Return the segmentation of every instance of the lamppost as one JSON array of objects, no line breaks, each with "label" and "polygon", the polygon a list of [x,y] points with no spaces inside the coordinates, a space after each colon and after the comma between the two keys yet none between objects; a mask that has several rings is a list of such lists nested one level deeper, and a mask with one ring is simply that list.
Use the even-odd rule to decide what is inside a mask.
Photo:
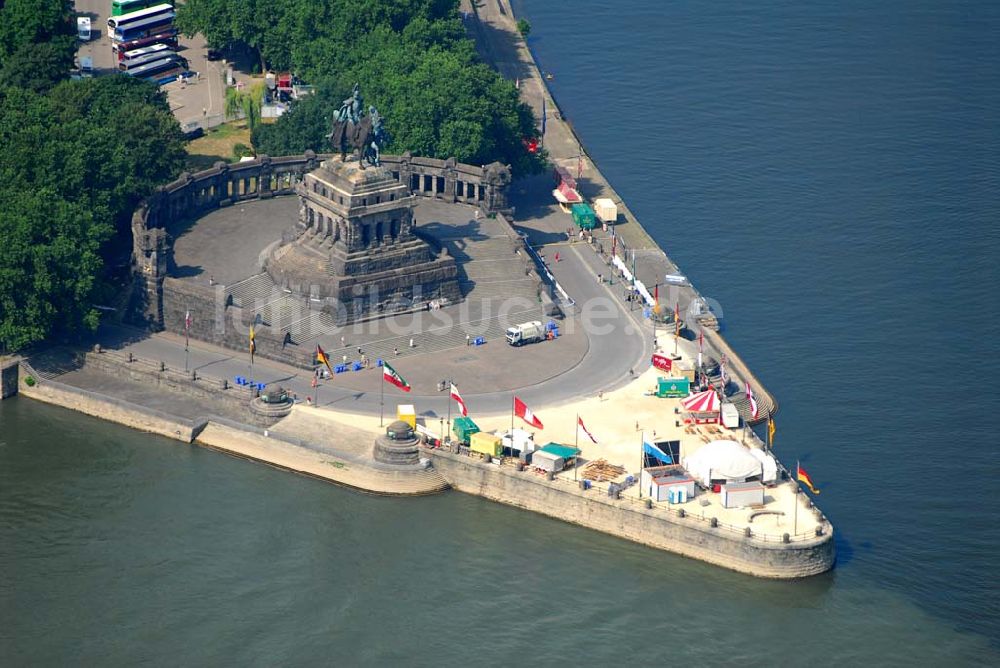
[{"label": "lamppost", "polygon": [[[438,391],[441,392],[448,391],[450,394],[450,389],[453,383],[453,381],[449,379],[442,379],[438,384]],[[451,401],[450,396],[447,402],[447,425],[448,431],[450,434],[451,410]],[[442,437],[441,435],[442,444],[444,444],[445,434],[444,430],[442,430]]]}]

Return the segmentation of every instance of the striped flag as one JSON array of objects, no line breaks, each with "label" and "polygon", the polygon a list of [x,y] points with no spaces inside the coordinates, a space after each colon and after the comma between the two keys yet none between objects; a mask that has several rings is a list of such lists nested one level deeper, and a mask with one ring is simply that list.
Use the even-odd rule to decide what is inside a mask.
[{"label": "striped flag", "polygon": [[468,416],[468,412],[467,407],[464,401],[460,395],[458,390],[456,386],[452,383],[450,389],[450,394],[451,398],[458,404],[461,414],[466,417]]},{"label": "striped flag", "polygon": [[757,419],[759,415],[759,411],[757,403],[752,391],[751,387],[747,381],[745,384],[746,395],[749,402],[750,409],[752,418]]},{"label": "striped flag", "polygon": [[820,492],[814,485],[810,476],[801,466],[797,461],[797,480],[807,486],[813,494],[820,494]]},{"label": "striped flag", "polygon": [[538,429],[544,429],[542,422],[538,418],[524,402],[515,396],[514,399],[514,414],[530,425]]},{"label": "striped flag", "polygon": [[410,392],[412,388],[409,384],[391,365],[386,362],[383,362],[383,380],[395,386],[405,392]]},{"label": "striped flag", "polygon": [[327,369],[332,376],[333,372],[328,356],[322,348],[317,343],[316,356],[316,361],[324,365]]},{"label": "striped flag", "polygon": [[251,324],[249,332],[249,349],[251,364],[253,363],[254,355],[256,350],[255,337],[255,332],[253,324]]},{"label": "striped flag", "polygon": [[698,361],[697,365],[699,369],[703,366],[703,351],[704,341],[703,330],[699,330],[699,339],[698,337],[699,344]]},{"label": "striped flag", "polygon": [[586,427],[581,417],[578,416],[578,426],[589,439],[595,444],[599,443],[596,439]]}]

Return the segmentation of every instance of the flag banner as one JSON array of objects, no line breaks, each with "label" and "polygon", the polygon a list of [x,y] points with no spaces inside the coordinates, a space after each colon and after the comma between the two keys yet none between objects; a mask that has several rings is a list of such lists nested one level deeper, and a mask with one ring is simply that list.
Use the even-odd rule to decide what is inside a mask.
[{"label": "flag banner", "polygon": [[450,391],[451,400],[452,399],[458,404],[461,414],[466,417],[468,416],[468,412],[467,407],[464,401],[460,395],[458,389],[452,382],[451,386]]},{"label": "flag banner", "polygon": [[813,494],[820,494],[820,491],[815,487],[811,478],[807,472],[797,463],[797,480],[807,486]]},{"label": "flag banner", "polygon": [[514,411],[515,415],[534,427],[540,429],[544,428],[542,423],[538,418],[527,406],[524,402],[515,396],[514,399]]},{"label": "flag banner", "polygon": [[745,387],[746,394],[749,404],[751,415],[753,419],[757,419],[759,415],[759,411],[757,402],[753,394],[751,387],[747,381]]},{"label": "flag banner", "polygon": [[185,315],[185,331],[189,330],[191,326],[192,322],[190,311],[188,310]]},{"label": "flag banner", "polygon": [[672,359],[663,354],[653,353],[651,362],[653,366],[658,369],[669,372],[672,371]]},{"label": "flag banner", "polygon": [[408,383],[391,365],[386,362],[383,362],[383,380],[390,383],[405,392],[411,392],[411,387]]},{"label": "flag banner", "polygon": [[256,350],[254,326],[251,324],[249,332],[249,349],[251,364],[253,363],[254,355]]},{"label": "flag banner", "polygon": [[769,447],[773,446],[774,437],[776,430],[775,422],[773,418],[769,418],[768,423],[768,441]]},{"label": "flag banner", "polygon": [[316,361],[324,365],[332,376],[334,373],[329,360],[328,356],[322,348],[317,343],[316,356]]},{"label": "flag banner", "polygon": [[585,435],[595,444],[599,443],[597,440],[586,427],[581,417],[578,416],[578,428],[582,430]]},{"label": "flag banner", "polygon": [[657,446],[646,441],[643,441],[643,453],[650,456],[665,464],[673,464],[672,457]]},{"label": "flag banner", "polygon": [[675,305],[674,317],[675,323],[675,337],[679,337],[680,327],[679,302],[676,302]]}]

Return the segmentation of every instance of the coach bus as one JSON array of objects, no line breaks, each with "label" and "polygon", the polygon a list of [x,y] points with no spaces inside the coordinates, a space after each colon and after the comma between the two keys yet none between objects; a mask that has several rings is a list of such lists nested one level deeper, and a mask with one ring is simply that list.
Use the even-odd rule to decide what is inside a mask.
[{"label": "coach bus", "polygon": [[118,63],[133,63],[137,58],[151,55],[168,55],[162,52],[168,52],[173,50],[167,44],[153,44],[142,48],[131,49],[127,51],[123,50],[118,50]]},{"label": "coach bus", "polygon": [[158,83],[162,83],[179,75],[187,70],[187,63],[183,58],[175,54],[150,62],[145,63],[125,71],[126,75]]},{"label": "coach bus", "polygon": [[176,54],[171,50],[163,50],[165,51],[153,52],[131,56],[119,61],[118,66],[119,70],[128,73],[140,66],[149,63],[161,60]]},{"label": "coach bus", "polygon": [[151,7],[160,4],[164,4],[163,0],[112,0],[111,5],[111,16],[116,17]]},{"label": "coach bus", "polygon": [[109,38],[122,41],[131,37],[119,37],[119,33],[126,33],[131,29],[140,24],[145,25],[150,25],[150,19],[164,19],[171,23],[175,15],[173,8],[170,4],[161,3],[150,7],[118,16],[113,16],[107,20]]},{"label": "coach bus", "polygon": [[119,55],[120,60],[121,54],[125,52],[158,44],[163,44],[170,48],[174,49],[178,48],[178,43],[177,32],[173,29],[156,34],[123,42],[113,42],[112,47]]}]

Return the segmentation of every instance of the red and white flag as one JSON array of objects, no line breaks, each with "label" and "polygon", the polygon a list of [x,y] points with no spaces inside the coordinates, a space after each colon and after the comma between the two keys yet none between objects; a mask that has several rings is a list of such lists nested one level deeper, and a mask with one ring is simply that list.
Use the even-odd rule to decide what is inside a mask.
[{"label": "red and white flag", "polygon": [[527,423],[536,428],[540,429],[544,428],[542,423],[534,413],[527,407],[525,403],[515,396],[514,399],[514,414],[519,417]]},{"label": "red and white flag", "polygon": [[467,417],[468,415],[467,407],[464,401],[460,395],[458,390],[456,386],[452,383],[450,389],[450,396],[458,405],[462,415]]},{"label": "red and white flag", "polygon": [[583,432],[594,444],[598,443],[596,439],[586,427],[581,417],[578,416],[578,426]]},{"label": "red and white flag", "polygon": [[703,348],[704,340],[703,331],[700,330],[698,340],[699,344],[698,361],[697,365],[699,369],[703,366]]},{"label": "red and white flag", "polygon": [[383,379],[405,392],[411,392],[411,387],[407,381],[387,363],[383,361]]},{"label": "red and white flag", "polygon": [[752,418],[757,419],[759,414],[758,407],[756,400],[753,395],[752,390],[749,383],[745,383],[746,395],[749,402],[750,409]]},{"label": "red and white flag", "polygon": [[185,331],[189,330],[191,326],[192,322],[192,320],[191,315],[189,310],[187,310],[185,316]]}]

